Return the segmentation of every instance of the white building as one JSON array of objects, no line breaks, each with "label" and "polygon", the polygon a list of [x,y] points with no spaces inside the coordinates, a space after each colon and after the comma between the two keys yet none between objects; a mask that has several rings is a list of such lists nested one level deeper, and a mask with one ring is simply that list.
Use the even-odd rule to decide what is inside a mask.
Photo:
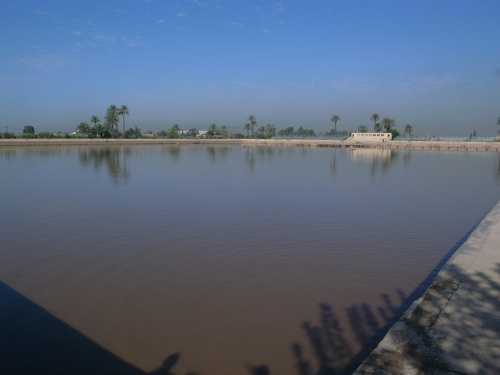
[{"label": "white building", "polygon": [[387,142],[392,140],[392,133],[364,133],[354,132],[356,133],[352,133],[350,137],[345,140],[349,141],[372,142]]}]

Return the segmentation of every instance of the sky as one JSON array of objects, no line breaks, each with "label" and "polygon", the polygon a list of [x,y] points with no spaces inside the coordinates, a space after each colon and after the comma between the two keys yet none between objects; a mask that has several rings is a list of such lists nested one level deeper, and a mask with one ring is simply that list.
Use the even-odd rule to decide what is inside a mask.
[{"label": "sky", "polygon": [[25,125],[33,125],[36,131],[73,132],[78,124],[94,115],[103,119],[108,105],[128,105],[131,114],[126,119],[127,128],[137,126],[144,132],[165,130],[177,123],[184,131],[193,128],[205,131],[210,124],[225,125],[231,132],[242,132],[249,115],[256,116],[258,125],[274,124],[277,129],[305,127],[319,133],[333,129],[332,116],[339,115],[338,130],[355,131],[361,124],[373,129],[372,113],[394,119],[398,131],[411,124],[416,135],[467,136],[475,130],[478,137],[495,136],[499,128],[496,124],[500,114],[500,0],[296,0],[291,1],[225,0],[0,0],[0,131],[21,131]]}]

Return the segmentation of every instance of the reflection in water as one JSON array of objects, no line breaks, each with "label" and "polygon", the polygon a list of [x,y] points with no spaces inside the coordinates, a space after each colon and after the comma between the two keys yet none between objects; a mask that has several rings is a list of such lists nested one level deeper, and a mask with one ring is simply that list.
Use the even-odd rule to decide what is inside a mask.
[{"label": "reflection in water", "polygon": [[407,150],[405,153],[404,151],[403,160],[405,167],[409,166],[411,160],[411,156],[412,154],[410,150]]},{"label": "reflection in water", "polygon": [[337,159],[336,161],[337,155],[337,149],[334,149],[333,152],[333,159],[331,163],[330,168],[332,175],[336,173],[337,167]]},{"label": "reflection in water", "polygon": [[130,147],[121,148],[115,147],[96,147],[94,148],[78,148],[78,154],[80,162],[83,166],[92,166],[96,172],[98,172],[105,167],[113,183],[118,183],[121,181],[128,182],[131,173],[127,167],[127,157],[132,152]]},{"label": "reflection in water", "polygon": [[177,146],[167,146],[160,149],[169,156],[170,156],[172,160],[177,161],[181,160],[180,159],[181,151],[181,147]]},{"label": "reflection in water", "polygon": [[245,160],[250,172],[252,172],[255,170],[256,162],[255,156],[254,153],[254,147],[249,147],[251,148],[245,148],[243,149],[245,153]]},{"label": "reflection in water", "polygon": [[350,155],[353,160],[362,162],[371,161],[371,168],[372,174],[376,173],[379,169],[384,172],[388,170],[394,160],[397,156],[397,152],[390,149],[382,149],[360,148],[350,148]]},{"label": "reflection in water", "polygon": [[206,149],[207,154],[209,159],[212,163],[216,162],[219,156],[220,156],[222,160],[226,160],[226,158],[229,152],[232,148],[227,146],[207,146]]},{"label": "reflection in water", "polygon": [[500,152],[499,155],[498,165],[496,173],[497,178],[500,178]]},{"label": "reflection in water", "polygon": [[18,155],[22,155],[26,157],[32,156],[33,158],[48,157],[61,154],[64,152],[68,153],[69,151],[63,148],[59,147],[54,148],[46,147],[5,147],[0,149],[0,158],[4,158],[8,160],[17,157]]},{"label": "reflection in water", "polygon": [[17,155],[18,151],[16,148],[3,148],[5,149],[0,149],[0,158],[8,160],[14,159]]}]

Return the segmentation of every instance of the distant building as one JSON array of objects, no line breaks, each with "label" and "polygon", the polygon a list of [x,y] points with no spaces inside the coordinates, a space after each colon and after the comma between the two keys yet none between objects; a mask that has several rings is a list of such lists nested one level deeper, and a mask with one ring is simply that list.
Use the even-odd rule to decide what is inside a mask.
[{"label": "distant building", "polygon": [[346,139],[347,141],[378,142],[384,142],[391,141],[392,139],[392,133],[362,133],[354,132],[356,133],[352,133],[350,137]]}]

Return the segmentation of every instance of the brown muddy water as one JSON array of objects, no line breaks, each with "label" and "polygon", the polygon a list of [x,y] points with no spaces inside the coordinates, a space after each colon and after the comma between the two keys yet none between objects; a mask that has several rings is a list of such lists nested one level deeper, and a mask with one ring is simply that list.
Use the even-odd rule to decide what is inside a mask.
[{"label": "brown muddy water", "polygon": [[111,374],[288,375],[349,373],[376,342],[391,319],[420,294],[437,267],[500,199],[499,154],[479,153],[253,147],[139,146],[129,147],[0,148],[0,372],[12,374]]}]

